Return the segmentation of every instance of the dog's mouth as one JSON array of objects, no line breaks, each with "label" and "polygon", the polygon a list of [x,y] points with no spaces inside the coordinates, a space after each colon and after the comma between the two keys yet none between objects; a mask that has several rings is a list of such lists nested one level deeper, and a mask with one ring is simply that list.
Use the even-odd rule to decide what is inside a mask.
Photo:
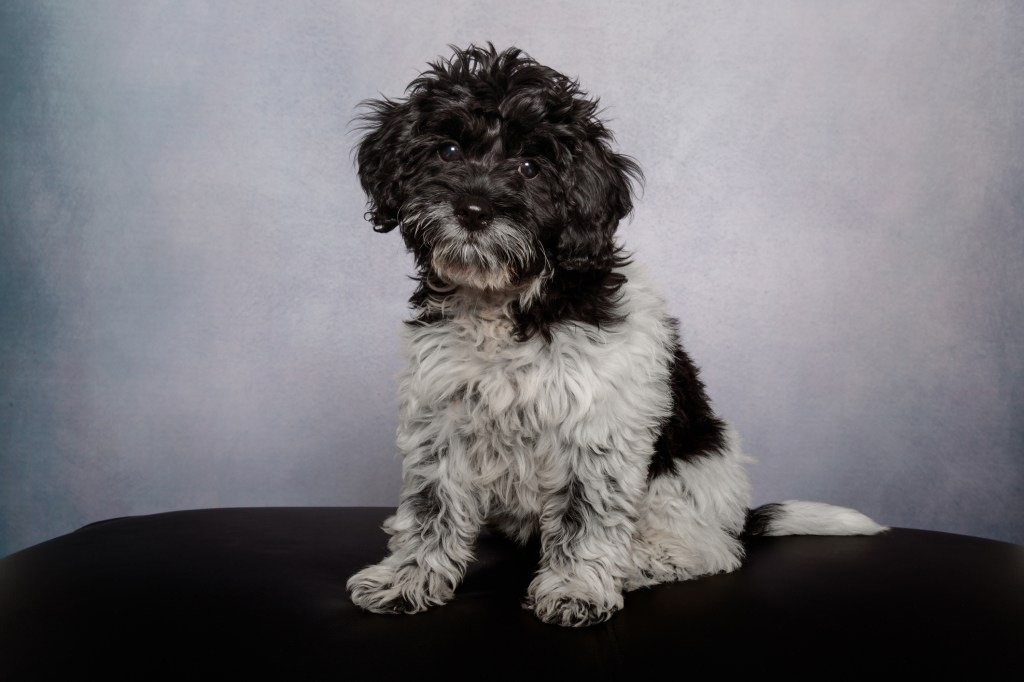
[{"label": "dog's mouth", "polygon": [[495,246],[490,240],[475,233],[466,235],[460,235],[458,239],[443,239],[434,244],[431,254],[431,267],[441,280],[451,285],[467,287],[487,291],[500,291],[515,288],[521,278],[523,269],[520,259],[511,257]]},{"label": "dog's mouth", "polygon": [[485,229],[467,230],[461,225],[450,210],[440,209],[426,213],[427,220],[419,221],[411,231],[428,246],[430,268],[443,283],[452,286],[465,287],[487,292],[511,291],[520,289],[538,273],[537,263],[543,254],[528,231],[503,218],[496,218]]},{"label": "dog's mouth", "polygon": [[513,287],[514,276],[507,268],[502,270],[488,270],[473,264],[445,260],[434,255],[432,262],[432,268],[441,280],[448,285],[466,287],[487,292],[505,291]]}]

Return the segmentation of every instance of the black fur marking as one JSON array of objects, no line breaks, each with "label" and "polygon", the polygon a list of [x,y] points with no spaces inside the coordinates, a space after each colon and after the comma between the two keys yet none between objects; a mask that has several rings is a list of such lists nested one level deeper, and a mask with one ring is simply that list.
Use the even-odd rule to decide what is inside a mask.
[{"label": "black fur marking", "polygon": [[437,483],[433,481],[428,483],[419,491],[413,496],[408,499],[408,501],[415,513],[416,518],[421,519],[436,519],[440,516],[441,504]]},{"label": "black fur marking", "polygon": [[672,412],[662,425],[659,436],[655,444],[654,455],[649,465],[648,478],[676,473],[676,461],[692,461],[698,458],[720,454],[726,446],[725,425],[712,410],[697,368],[678,342],[678,331],[674,334],[676,343],[670,375],[672,398]]},{"label": "black fur marking", "polygon": [[[588,270],[577,272],[559,269],[547,286],[543,298],[525,310],[517,308],[515,317],[520,338],[525,339],[538,334],[549,341],[554,326],[560,323],[577,323],[590,325],[600,328],[621,322],[623,318],[617,311],[620,287],[626,282],[625,276],[611,270]],[[617,268],[628,263],[627,257],[616,252],[611,265]]]},{"label": "black fur marking", "polygon": [[588,522],[588,513],[589,503],[586,499],[586,491],[581,481],[573,475],[566,485],[556,493],[557,498],[564,500],[561,524],[564,531],[564,536],[573,542],[583,535]]},{"label": "black fur marking", "polygon": [[[558,269],[547,284],[541,298],[525,309],[515,304],[513,314],[518,340],[526,340],[538,334],[546,340],[550,340],[555,327],[562,324],[582,324],[602,328],[621,323],[624,318],[618,311],[619,292],[626,279],[624,275],[611,270],[574,272]],[[407,323],[413,326],[429,325],[444,321],[438,305],[428,305],[429,300],[442,298],[422,278],[409,303],[419,314]],[[623,254],[617,254],[613,263],[616,268],[628,264],[628,258]]]},{"label": "black fur marking", "polygon": [[423,539],[432,542],[438,542],[447,537],[451,537],[457,534],[469,540],[470,536],[463,533],[459,523],[452,517],[451,512],[453,508],[447,494],[435,481],[431,481],[406,501],[412,508],[419,525],[419,533]]},{"label": "black fur marking", "polygon": [[748,510],[743,532],[743,536],[757,536],[764,535],[769,531],[773,521],[779,517],[782,511],[782,505],[778,503],[772,503],[764,505],[752,510]]}]

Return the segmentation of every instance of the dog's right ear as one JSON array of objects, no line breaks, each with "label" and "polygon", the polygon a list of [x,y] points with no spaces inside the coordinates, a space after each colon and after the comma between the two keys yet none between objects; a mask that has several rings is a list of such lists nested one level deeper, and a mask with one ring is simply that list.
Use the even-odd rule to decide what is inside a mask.
[{"label": "dog's right ear", "polygon": [[413,121],[408,103],[385,100],[367,100],[360,105],[366,111],[358,117],[366,133],[357,146],[356,155],[360,183],[368,198],[368,210],[365,216],[377,232],[389,232],[399,225],[399,211],[404,202],[403,182],[402,173]]}]

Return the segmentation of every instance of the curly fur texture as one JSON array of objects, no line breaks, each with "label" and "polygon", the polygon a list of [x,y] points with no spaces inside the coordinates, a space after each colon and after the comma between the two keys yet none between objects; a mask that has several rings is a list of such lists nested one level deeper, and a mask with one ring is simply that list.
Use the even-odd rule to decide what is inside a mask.
[{"label": "curly fur texture", "polygon": [[419,285],[412,299],[414,318],[407,328],[407,367],[400,379],[398,448],[403,458],[402,492],[397,512],[386,521],[390,555],[347,581],[354,603],[380,613],[413,613],[450,601],[472,557],[474,539],[486,523],[522,542],[539,535],[542,561],[524,601],[543,621],[568,627],[602,622],[623,606],[623,591],[737,569],[743,561],[743,533],[873,533],[884,529],[858,512],[820,504],[787,502],[749,511],[750,494],[738,437],[712,410],[694,364],[680,346],[676,322],[666,315],[664,303],[614,241],[616,226],[632,209],[632,187],[642,177],[636,163],[610,149],[611,135],[597,117],[598,105],[571,80],[517,50],[470,47],[434,64],[409,86],[405,99],[366,102],[365,134],[357,149],[359,179],[369,198],[368,218],[381,233],[398,228],[416,261]]}]

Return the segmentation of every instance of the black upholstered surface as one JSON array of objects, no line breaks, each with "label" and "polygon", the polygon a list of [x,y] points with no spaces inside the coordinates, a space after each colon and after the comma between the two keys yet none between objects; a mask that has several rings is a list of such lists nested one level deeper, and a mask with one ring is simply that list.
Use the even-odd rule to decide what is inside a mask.
[{"label": "black upholstered surface", "polygon": [[1024,663],[1024,547],[963,536],[902,529],[871,538],[785,537],[751,542],[747,564],[739,572],[628,594],[625,609],[606,624],[572,631],[542,624],[519,605],[536,563],[536,549],[522,549],[489,534],[480,539],[477,559],[451,604],[416,616],[381,616],[362,613],[347,600],[343,583],[353,571],[384,556],[386,539],[379,526],[389,510],[374,508],[262,508],[201,510],[107,520],[0,560],[0,679],[107,678],[151,679],[169,674],[181,679],[234,678],[367,680],[406,679],[630,680],[674,669],[677,680],[699,673],[758,675],[763,680],[775,673],[803,679],[861,679],[909,671],[977,679],[1019,675]]}]

